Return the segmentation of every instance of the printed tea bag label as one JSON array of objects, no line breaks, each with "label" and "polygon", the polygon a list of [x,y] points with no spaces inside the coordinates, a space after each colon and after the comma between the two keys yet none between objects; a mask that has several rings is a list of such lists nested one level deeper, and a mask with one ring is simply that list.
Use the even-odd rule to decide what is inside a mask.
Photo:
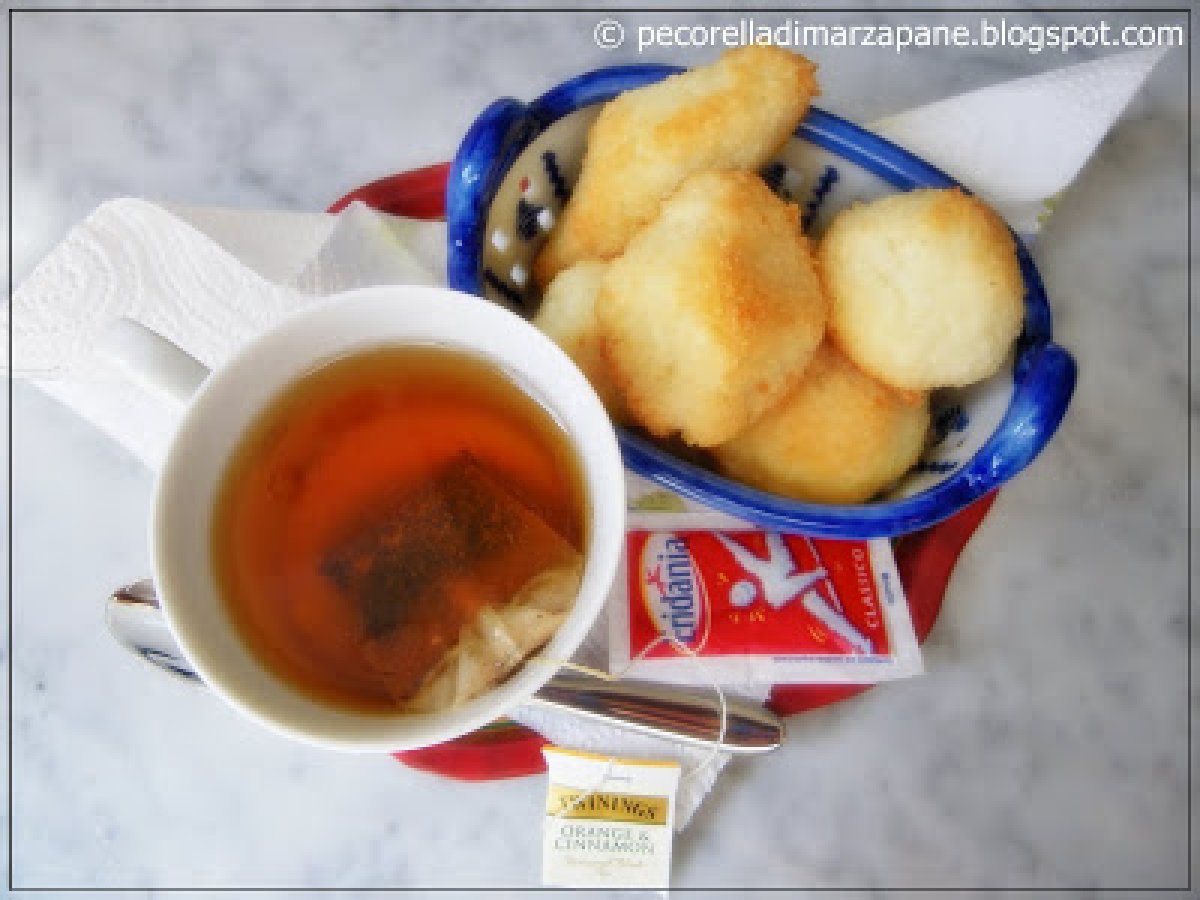
[{"label": "printed tea bag label", "polygon": [[549,746],[542,749],[548,765],[549,783],[543,837],[543,884],[554,887],[583,888],[593,887],[667,889],[669,880],[675,797],[681,767],[676,762],[618,759]]},{"label": "printed tea bag label", "polygon": [[626,593],[610,619],[610,669],[630,674],[693,683],[703,679],[691,654],[703,659],[703,673],[724,683],[872,682],[909,676],[921,672],[920,651],[888,541],[835,541],[750,528],[711,529],[694,527],[631,529],[627,536],[623,583]]}]

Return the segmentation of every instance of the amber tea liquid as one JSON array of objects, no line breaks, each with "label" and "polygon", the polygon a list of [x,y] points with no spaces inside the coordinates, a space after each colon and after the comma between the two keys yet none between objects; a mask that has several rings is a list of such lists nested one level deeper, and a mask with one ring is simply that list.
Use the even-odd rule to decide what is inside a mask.
[{"label": "amber tea liquid", "polygon": [[[336,359],[300,377],[269,405],[247,431],[228,465],[218,492],[211,543],[219,591],[243,638],[266,667],[310,697],[358,711],[393,712],[396,702],[363,654],[368,635],[362,611],[329,576],[329,555],[354,529],[432,483],[464,454],[576,548],[584,549],[586,501],[581,473],[568,437],[551,415],[490,363],[472,354],[439,347],[380,347]],[[404,654],[415,674],[457,637],[459,628],[473,613],[469,598],[450,609],[417,609]]]}]

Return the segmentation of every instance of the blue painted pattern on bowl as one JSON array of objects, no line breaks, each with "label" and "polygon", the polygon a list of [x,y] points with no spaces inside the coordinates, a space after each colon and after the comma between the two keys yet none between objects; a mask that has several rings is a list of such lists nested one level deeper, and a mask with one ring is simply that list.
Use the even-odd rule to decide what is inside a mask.
[{"label": "blue painted pattern on bowl", "polygon": [[[756,490],[681,458],[635,430],[618,429],[625,465],[631,470],[706,506],[767,527],[833,538],[891,537],[932,526],[1025,470],[1050,439],[1064,415],[1075,385],[1076,367],[1070,354],[1053,342],[1050,309],[1039,274],[1020,238],[1016,246],[1025,286],[1023,330],[1006,365],[992,378],[964,389],[934,392],[931,437],[918,465],[889,492],[875,501],[850,506],[802,502]],[[623,91],[650,84],[682,70],[674,66],[638,65],[603,69],[577,76],[529,103],[505,98],[492,103],[473,123],[455,156],[447,184],[448,280],[451,287],[484,297],[528,317],[536,312],[539,296],[531,278],[532,262],[568,198],[581,166],[588,128],[604,103]],[[958,186],[954,179],[900,147],[833,114],[811,108],[790,142],[760,173],[772,190],[800,206],[804,230],[818,236],[834,212],[852,202],[913,188]]]}]

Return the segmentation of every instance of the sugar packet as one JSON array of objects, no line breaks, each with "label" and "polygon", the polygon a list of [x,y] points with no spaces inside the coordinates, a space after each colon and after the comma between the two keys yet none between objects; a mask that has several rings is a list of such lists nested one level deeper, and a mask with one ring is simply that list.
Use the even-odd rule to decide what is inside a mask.
[{"label": "sugar packet", "polygon": [[922,672],[920,651],[889,540],[827,540],[761,529],[728,517],[685,512],[631,514],[616,600],[610,607],[609,670],[660,681],[692,684],[871,683],[908,677]]},{"label": "sugar packet", "polygon": [[549,887],[667,890],[669,882],[676,790],[681,775],[679,762],[615,758],[552,746],[542,748],[547,764],[549,782],[543,836],[543,884]]}]

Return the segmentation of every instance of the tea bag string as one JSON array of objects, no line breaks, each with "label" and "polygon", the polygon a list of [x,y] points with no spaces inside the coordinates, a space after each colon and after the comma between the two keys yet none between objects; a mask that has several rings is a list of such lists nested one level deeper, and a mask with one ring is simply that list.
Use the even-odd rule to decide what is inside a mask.
[{"label": "tea bag string", "polygon": [[[681,780],[686,781],[698,777],[710,767],[722,750],[728,727],[728,704],[725,692],[714,675],[695,651],[681,642],[672,634],[662,632],[635,655],[618,672],[612,673],[569,661],[557,660],[539,656],[538,660],[595,677],[605,681],[614,682],[622,680],[637,663],[642,661],[655,649],[665,643],[670,645],[692,662],[716,693],[719,706],[719,724],[717,736],[713,740],[703,741],[709,748],[705,756],[695,765],[681,774]],[[610,754],[606,759],[606,766],[597,781],[554,815],[555,819],[564,816],[597,792],[612,775],[613,768],[619,760]]]}]

